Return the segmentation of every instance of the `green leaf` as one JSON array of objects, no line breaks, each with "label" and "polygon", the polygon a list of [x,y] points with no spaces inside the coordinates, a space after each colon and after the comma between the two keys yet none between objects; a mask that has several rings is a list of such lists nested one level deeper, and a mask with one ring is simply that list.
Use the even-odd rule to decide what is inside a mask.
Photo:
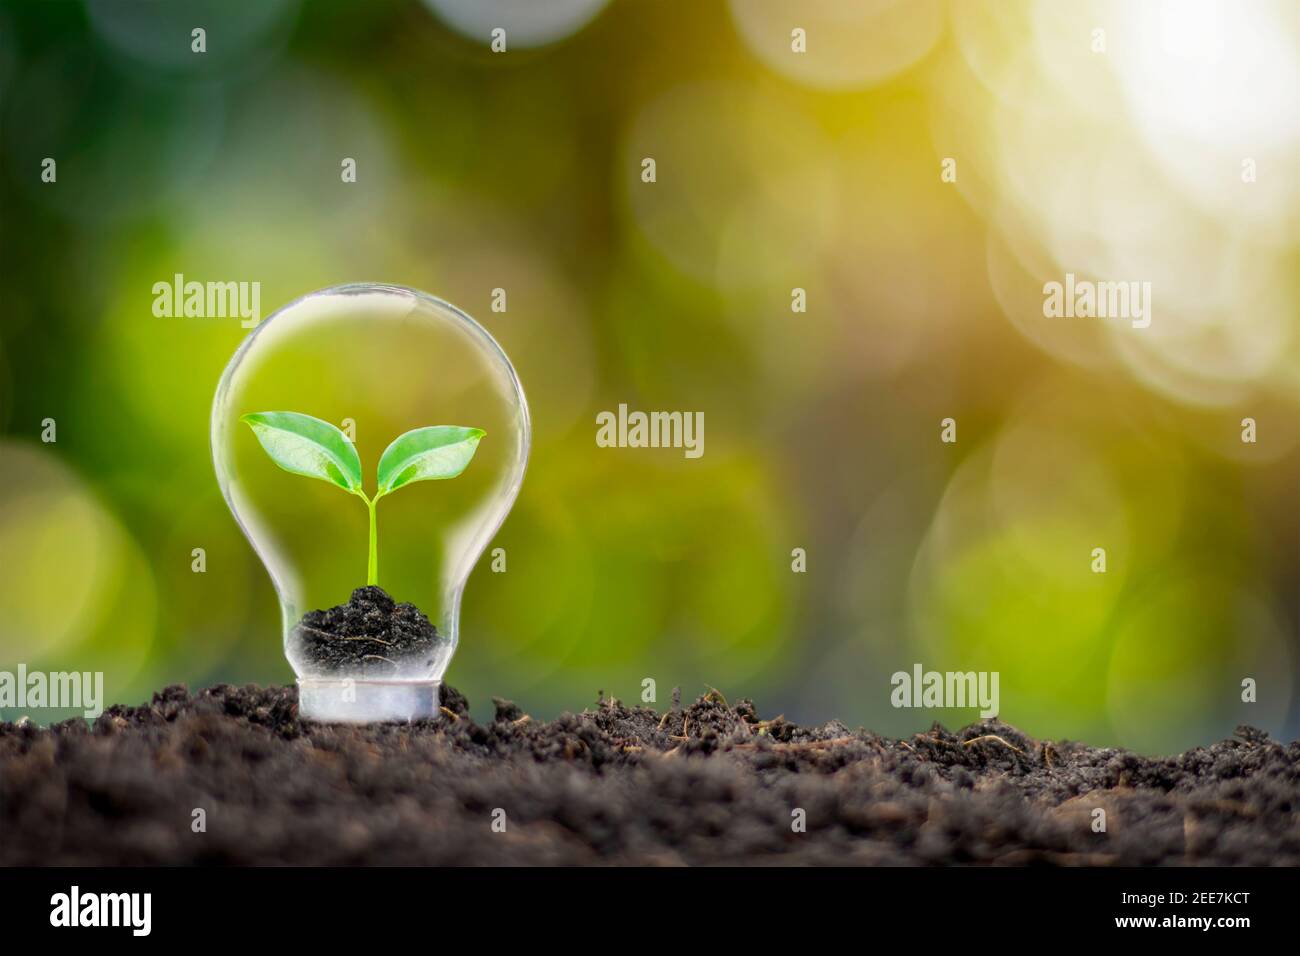
[{"label": "green leaf", "polygon": [[248,424],[267,453],[279,467],[292,473],[322,479],[353,493],[360,493],[362,488],[361,464],[357,452],[341,430],[330,423],[288,410],[244,414],[240,420]]},{"label": "green leaf", "polygon": [[456,426],[428,426],[407,432],[395,439],[384,452],[378,464],[378,495],[386,494],[410,482],[454,478],[463,472],[474,455],[479,442],[485,433],[482,429]]}]

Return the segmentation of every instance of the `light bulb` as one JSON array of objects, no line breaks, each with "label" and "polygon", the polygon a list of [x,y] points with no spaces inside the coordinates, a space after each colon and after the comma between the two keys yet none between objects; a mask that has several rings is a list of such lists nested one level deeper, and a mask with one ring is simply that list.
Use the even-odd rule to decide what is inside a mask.
[{"label": "light bulb", "polygon": [[446,302],[408,288],[360,283],[323,290],[295,300],[259,324],[240,345],[220,380],[213,405],[211,439],[215,469],[226,503],[270,575],[280,601],[285,654],[298,677],[300,717],[326,721],[412,720],[437,715],[441,679],[458,644],[461,594],[474,565],[504,520],[522,484],[531,437],[525,393],[504,351],[479,323]]}]

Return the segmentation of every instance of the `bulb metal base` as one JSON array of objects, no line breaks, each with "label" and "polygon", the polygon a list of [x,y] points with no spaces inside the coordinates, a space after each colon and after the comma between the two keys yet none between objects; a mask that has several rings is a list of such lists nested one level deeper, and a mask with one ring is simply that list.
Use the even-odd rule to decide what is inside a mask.
[{"label": "bulb metal base", "polygon": [[298,678],[300,719],[324,722],[367,723],[376,722],[409,722],[437,717],[440,705],[440,680],[377,680],[313,678]]}]

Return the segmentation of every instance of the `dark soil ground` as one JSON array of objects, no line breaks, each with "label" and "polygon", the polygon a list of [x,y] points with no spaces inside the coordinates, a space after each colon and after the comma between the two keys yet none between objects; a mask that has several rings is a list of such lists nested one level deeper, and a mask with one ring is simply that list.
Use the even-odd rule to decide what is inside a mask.
[{"label": "dark soil ground", "polygon": [[420,610],[410,603],[397,603],[383,588],[371,585],[354,590],[347,604],[306,613],[294,629],[302,652],[307,676],[328,677],[344,674],[355,677],[381,677],[430,668],[440,639],[437,629]]},{"label": "dark soil ground", "polygon": [[[814,729],[759,717],[749,700],[729,705],[717,692],[662,713],[605,699],[585,713],[540,722],[503,700],[487,726],[471,721],[463,696],[444,686],[444,715],[415,725],[328,726],[298,721],[295,689],[218,686],[192,695],[182,687],[167,688],[144,707],[113,707],[93,723],[71,721],[49,728],[0,724],[0,864],[688,864],[733,863],[843,864],[1300,864],[1300,743],[1281,745],[1246,727],[1233,739],[1161,760],[1116,750],[1038,741],[996,721],[894,741],[833,722]],[[1092,832],[1096,808],[1106,811],[1106,833]],[[794,830],[801,809],[807,832]],[[207,829],[195,833],[200,809]]]}]

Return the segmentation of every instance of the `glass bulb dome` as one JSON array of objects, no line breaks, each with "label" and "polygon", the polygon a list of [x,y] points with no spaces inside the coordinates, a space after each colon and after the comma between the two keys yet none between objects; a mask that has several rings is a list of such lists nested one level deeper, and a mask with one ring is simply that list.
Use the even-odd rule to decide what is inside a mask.
[{"label": "glass bulb dome", "polygon": [[397,286],[358,284],[317,291],[289,304],[258,325],[239,347],[220,380],[212,411],[211,438],[217,480],[236,520],[266,567],[280,599],[285,653],[298,678],[302,718],[332,721],[412,720],[437,714],[441,679],[457,645],[460,601],[469,573],[510,510],[522,483],[531,439],[526,398],[513,367],[496,341],[468,315],[433,296]]}]

